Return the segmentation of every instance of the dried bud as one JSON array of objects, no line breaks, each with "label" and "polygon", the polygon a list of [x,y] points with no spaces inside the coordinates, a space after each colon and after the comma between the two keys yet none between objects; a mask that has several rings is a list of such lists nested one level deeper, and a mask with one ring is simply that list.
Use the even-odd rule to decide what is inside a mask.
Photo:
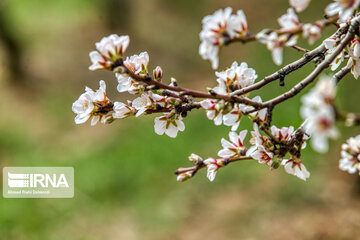
[{"label": "dried bud", "polygon": [[204,160],[199,156],[196,154],[192,153],[189,157],[189,161],[190,161],[195,164],[197,165],[199,162],[200,161]]},{"label": "dried bud", "polygon": [[183,182],[187,180],[192,177],[192,173],[188,172],[184,172],[186,173],[181,173],[181,174],[177,176],[177,181],[179,182]]},{"label": "dried bud", "polygon": [[161,81],[161,80],[163,76],[163,71],[161,67],[159,66],[157,66],[153,71],[153,76],[155,80]]}]

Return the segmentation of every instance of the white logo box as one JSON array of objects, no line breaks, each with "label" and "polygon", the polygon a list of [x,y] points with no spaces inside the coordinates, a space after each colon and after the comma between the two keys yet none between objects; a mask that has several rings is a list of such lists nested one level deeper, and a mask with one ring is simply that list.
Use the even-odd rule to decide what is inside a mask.
[{"label": "white logo box", "polygon": [[74,171],[73,167],[3,167],[3,197],[6,198],[74,198]]}]

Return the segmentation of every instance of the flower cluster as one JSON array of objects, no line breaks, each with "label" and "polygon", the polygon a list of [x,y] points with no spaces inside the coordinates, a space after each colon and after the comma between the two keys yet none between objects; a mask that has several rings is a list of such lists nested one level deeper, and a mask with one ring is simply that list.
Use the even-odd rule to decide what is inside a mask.
[{"label": "flower cluster", "polygon": [[[284,167],[285,172],[305,181],[311,176],[301,160],[301,151],[305,148],[307,139],[311,137],[312,148],[320,152],[325,152],[329,149],[328,138],[335,139],[339,134],[335,125],[337,120],[345,120],[348,126],[360,123],[360,114],[343,112],[336,108],[335,100],[337,83],[350,71],[356,80],[360,75],[360,38],[358,33],[360,21],[359,10],[360,0],[335,0],[325,8],[326,18],[310,23],[302,23],[296,13],[306,9],[312,0],[289,0],[291,8],[278,19],[279,29],[265,29],[254,35],[249,30],[244,12],[240,9],[234,14],[232,8],[219,9],[212,14],[203,18],[200,39],[199,53],[203,59],[210,60],[213,70],[219,67],[219,52],[222,47],[234,42],[257,41],[265,45],[271,51],[274,64],[282,65],[284,47],[291,47],[304,53],[303,57],[255,83],[258,77],[256,71],[245,62],[234,61],[232,65],[223,71],[215,72],[217,85],[204,91],[199,91],[178,86],[177,80],[170,78],[170,84],[163,80],[163,70],[158,66],[151,72],[149,65],[149,55],[146,51],[130,56],[124,56],[130,42],[129,36],[119,36],[115,34],[105,37],[95,44],[96,49],[89,54],[91,64],[89,70],[109,70],[116,76],[118,93],[131,93],[133,98],[125,102],[111,102],[106,93],[106,83],[101,79],[99,89],[95,91],[87,87],[84,93],[72,104],[72,110],[76,114],[75,123],[82,124],[89,120],[93,126],[100,122],[106,124],[131,116],[138,117],[147,114],[160,114],[154,118],[154,129],[156,134],[174,138],[185,129],[184,120],[193,109],[204,109],[208,119],[214,121],[215,126],[223,124],[230,127],[229,140],[221,138],[222,149],[218,151],[218,158],[210,157],[204,160],[196,154],[191,154],[189,159],[195,166],[187,168],[181,168],[176,171],[178,181],[184,181],[194,176],[199,169],[206,168],[208,180],[213,181],[219,169],[233,162],[251,159],[273,170]],[[297,130],[293,126],[278,128],[272,122],[273,110],[279,104],[295,96],[315,80],[317,85],[308,93],[303,96],[300,112],[305,121]],[[279,80],[282,87],[289,74],[313,61],[316,65],[314,70],[291,89],[269,100],[263,102],[260,96],[250,97],[251,92],[262,88],[274,81]],[[342,147],[339,168],[350,173],[360,172],[360,135],[348,140]],[[314,50],[308,50],[296,45],[300,37],[306,38],[311,45],[320,39],[324,26],[333,25],[337,27],[337,31]],[[250,120],[253,126],[250,141],[245,141],[248,130],[238,130],[242,118]],[[333,72],[347,59],[347,65],[331,77],[321,74],[330,64]]]},{"label": "flower cluster", "polygon": [[[257,75],[254,69],[249,68],[247,64],[243,62],[239,65],[236,61],[227,70],[220,72],[216,72],[218,86],[212,88],[212,92],[219,94],[226,95],[231,93],[237,90],[250,86],[256,81]],[[215,125],[220,125],[223,123],[227,126],[232,126],[232,130],[235,131],[238,127],[244,111],[250,108],[250,107],[244,104],[232,103],[226,102],[222,100],[217,100],[207,99],[200,102],[200,103],[203,108],[207,110],[207,116],[209,120],[214,120]],[[259,102],[259,97],[255,99]]]},{"label": "flower cluster", "polygon": [[339,164],[339,168],[344,171],[346,171],[351,174],[357,173],[358,171],[360,175],[360,135],[356,136],[349,139],[348,138],[347,142],[342,145],[341,158]]},{"label": "flower cluster", "polygon": [[[223,148],[217,153],[220,159],[212,158],[208,158],[200,163],[207,167],[207,176],[210,181],[214,180],[217,172],[220,168],[225,167],[228,163],[241,160],[250,159],[256,160],[261,164],[269,165],[271,170],[276,169],[283,164],[285,172],[306,181],[310,176],[310,174],[302,163],[299,154],[300,149],[305,148],[304,144],[307,138],[302,131],[299,142],[296,139],[296,134],[303,130],[294,131],[294,127],[284,127],[280,129],[275,126],[271,126],[271,134],[267,136],[262,135],[259,130],[258,126],[255,122],[254,127],[254,131],[251,132],[252,137],[249,141],[253,146],[248,149],[244,141],[247,134],[247,130],[242,130],[239,134],[231,131],[229,134],[229,141],[223,138],[221,142]],[[179,175],[178,181],[184,181],[192,177],[193,173],[192,170],[188,170]],[[192,162],[199,164],[199,158],[196,154],[192,154],[189,159],[198,159]],[[287,153],[289,153],[291,159],[284,159]]]},{"label": "flower cluster", "polygon": [[[151,90],[147,89],[148,85],[142,83],[138,79],[146,81],[149,76],[148,70],[149,62],[149,56],[147,52],[143,52],[138,55],[127,57],[124,61],[124,54],[129,44],[129,36],[123,36],[111,35],[103,38],[100,42],[96,43],[96,51],[90,52],[90,59],[92,63],[89,70],[99,70],[104,69],[113,70],[118,81],[117,89],[120,93],[125,92],[141,95],[126,104],[119,102],[112,103],[107,97],[106,92],[106,86],[104,81],[100,80],[100,88],[96,92],[86,87],[85,91],[73,105],[73,112],[77,114],[75,121],[76,124],[82,124],[91,118],[91,125],[95,125],[100,120],[104,123],[110,123],[117,119],[133,116],[137,117],[145,113],[161,112],[163,115],[155,118],[154,124],[155,132],[160,135],[165,134],[171,137],[176,137],[178,131],[184,131],[185,126],[182,120],[182,112],[177,111],[188,103],[179,99],[175,93],[175,97],[167,96],[171,91],[166,92],[157,90]],[[154,80],[161,81],[163,73],[159,66],[154,69],[153,74]],[[168,86],[173,86],[173,83]]]},{"label": "flower cluster", "polygon": [[248,27],[247,22],[245,15],[241,9],[236,14],[232,14],[232,8],[228,7],[228,8],[218,10],[211,15],[204,17],[202,21],[202,30],[200,33],[200,37],[201,43],[199,49],[200,54],[204,60],[210,60],[212,65],[212,69],[217,69],[219,63],[218,56],[220,48],[225,44],[233,39],[246,35]]}]

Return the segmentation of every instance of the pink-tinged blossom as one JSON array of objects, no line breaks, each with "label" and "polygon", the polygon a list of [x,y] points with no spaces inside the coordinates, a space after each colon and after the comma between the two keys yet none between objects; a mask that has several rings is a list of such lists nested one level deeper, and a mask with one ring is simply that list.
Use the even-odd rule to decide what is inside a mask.
[{"label": "pink-tinged blossom", "polygon": [[118,59],[123,57],[123,55],[126,50],[128,46],[130,41],[129,36],[119,36],[115,34],[110,35],[110,36],[102,38],[101,41],[96,43],[96,47],[97,51],[91,51],[89,55],[92,65],[88,68],[93,71],[101,69],[105,69],[111,66],[112,63]]},{"label": "pink-tinged blossom", "polygon": [[155,118],[155,125],[154,123],[155,132],[159,135],[163,135],[164,133],[170,137],[175,138],[177,135],[178,131],[184,131],[185,127],[185,126],[180,115],[175,114],[171,114],[169,115],[165,114],[165,115],[158,117]]},{"label": "pink-tinged blossom", "polygon": [[287,127],[283,127],[280,129],[275,126],[272,126],[270,130],[271,130],[272,135],[277,138],[280,142],[283,142],[291,139],[293,135],[294,131],[294,127],[293,126]]},{"label": "pink-tinged blossom", "polygon": [[281,30],[284,31],[289,31],[293,30],[298,29],[301,27],[301,24],[296,14],[292,8],[287,9],[287,13],[278,18],[278,22],[281,27]]},{"label": "pink-tinged blossom", "polygon": [[253,159],[258,160],[259,163],[262,164],[266,164],[269,166],[271,166],[273,162],[274,154],[266,149],[263,145],[259,145],[255,148],[257,149],[250,154],[247,154],[253,158]]},{"label": "pink-tinged blossom", "polygon": [[[252,145],[256,145],[251,148],[253,150],[255,150],[257,146],[261,145],[265,145],[269,140],[268,137],[261,135],[259,131],[259,128],[256,122],[255,124],[254,122],[253,127],[254,131],[251,131],[252,139],[251,137],[250,142]],[[249,150],[247,154],[248,155],[249,155],[253,152]]]},{"label": "pink-tinged blossom", "polygon": [[302,35],[304,38],[308,38],[308,41],[310,45],[313,45],[321,36],[322,31],[322,27],[320,25],[316,24],[304,24],[303,27],[303,31]]},{"label": "pink-tinged blossom", "polygon": [[316,86],[307,94],[302,97],[302,101],[303,105],[301,107],[300,112],[303,118],[306,119],[306,132],[311,135],[311,144],[313,149],[319,152],[326,152],[328,149],[328,138],[335,139],[337,138],[339,134],[337,129],[335,125],[336,121],[336,118],[334,110],[332,106],[336,95],[336,83],[331,77],[326,75],[322,75],[319,80]]},{"label": "pink-tinged blossom", "polygon": [[278,36],[279,35],[275,32],[269,31],[271,30],[264,29],[264,30],[260,32],[256,35],[256,39],[260,41],[261,43],[266,44],[268,51],[269,49],[272,53],[272,58],[273,60],[276,65],[281,65],[283,61],[283,50],[285,46],[289,46],[287,47],[294,46],[297,42],[298,37],[297,35],[293,35],[293,36],[289,38],[286,34]]},{"label": "pink-tinged blossom", "polygon": [[235,132],[238,128],[240,123],[240,121],[243,116],[243,111],[244,111],[246,106],[242,104],[236,104],[236,102],[231,110],[231,111],[223,116],[223,121],[224,125],[228,126],[232,126],[231,130]]},{"label": "pink-tinged blossom", "polygon": [[329,5],[326,7],[325,12],[328,16],[339,16],[339,21],[342,22],[346,22],[353,14],[356,8],[358,8],[360,3],[360,0],[334,0],[334,2],[329,4]]},{"label": "pink-tinged blossom", "polygon": [[124,64],[129,70],[130,71],[135,74],[148,74],[149,56],[147,52],[143,52],[138,55],[134,55],[129,58],[128,56],[124,62]]},{"label": "pink-tinged blossom", "polygon": [[217,102],[210,99],[207,99],[200,102],[201,107],[207,110],[206,113],[207,116],[209,120],[214,120],[215,125],[221,125],[223,121],[223,106],[220,105],[224,105],[220,103],[222,102]]},{"label": "pink-tinged blossom", "polygon": [[260,134],[258,126],[255,122],[253,125],[254,131],[251,132],[252,137],[250,140],[250,142],[253,146],[249,148],[246,154],[246,156],[251,156],[253,159],[258,160],[259,163],[264,164],[271,166],[273,162],[274,154],[268,149],[273,148],[273,145],[269,139],[269,138]]},{"label": "pink-tinged blossom", "polygon": [[312,0],[289,0],[290,7],[291,5],[297,12],[301,12],[306,9],[311,1]]},{"label": "pink-tinged blossom", "polygon": [[223,138],[222,138],[221,142],[223,149],[222,149],[218,152],[218,156],[222,157],[223,158],[229,158],[234,156],[238,156],[245,155],[244,150],[246,150],[246,148],[244,145],[244,140],[246,136],[247,132],[247,130],[243,130],[238,134],[235,132],[230,132],[229,135],[230,142]]},{"label": "pink-tinged blossom", "polygon": [[77,101],[74,102],[72,106],[72,111],[76,114],[75,121],[76,124],[80,124],[84,123],[91,118],[91,126],[95,125],[105,115],[105,113],[98,112],[99,108],[108,106],[110,102],[106,95],[106,85],[104,81],[100,80],[99,82],[100,88],[95,92],[91,89],[87,87],[85,89],[85,93],[82,94]]},{"label": "pink-tinged blossom", "polygon": [[135,114],[136,110],[132,107],[125,104],[121,102],[114,102],[113,111],[114,109],[114,111],[112,115],[113,118],[125,118],[131,115]]},{"label": "pink-tinged blossom", "polygon": [[341,158],[339,164],[339,168],[344,171],[347,171],[348,173],[353,174],[357,172],[360,174],[360,135],[359,135],[355,137],[352,137],[346,141],[347,142],[342,145]]},{"label": "pink-tinged blossom", "polygon": [[300,159],[295,160],[291,159],[289,160],[284,160],[282,164],[285,165],[284,168],[287,173],[295,176],[305,181],[310,177],[310,174],[306,168],[302,163]]},{"label": "pink-tinged blossom", "polygon": [[159,66],[157,66],[153,71],[153,75],[154,79],[159,80],[161,80],[163,76],[163,71],[161,67]]},{"label": "pink-tinged blossom", "polygon": [[328,151],[328,138],[335,139],[339,137],[339,133],[335,125],[336,121],[334,112],[332,107],[324,105],[318,110],[303,108],[301,112],[304,119],[307,119],[307,123],[308,127],[306,132],[311,135],[311,144],[313,149],[319,152],[323,153]]},{"label": "pink-tinged blossom", "polygon": [[218,59],[218,54],[221,46],[226,42],[231,40],[231,39],[245,35],[247,32],[247,23],[245,15],[241,9],[236,14],[232,14],[232,8],[228,7],[228,8],[218,10],[211,15],[204,17],[202,21],[202,30],[200,33],[200,37],[201,43],[199,49],[199,53],[204,60],[210,60],[213,69],[217,69],[219,60]]},{"label": "pink-tinged blossom", "polygon": [[206,165],[207,169],[207,177],[210,181],[214,181],[214,180],[216,176],[216,172],[217,174],[218,169],[224,166],[224,162],[223,159],[219,159],[209,158],[203,161],[204,165]]}]

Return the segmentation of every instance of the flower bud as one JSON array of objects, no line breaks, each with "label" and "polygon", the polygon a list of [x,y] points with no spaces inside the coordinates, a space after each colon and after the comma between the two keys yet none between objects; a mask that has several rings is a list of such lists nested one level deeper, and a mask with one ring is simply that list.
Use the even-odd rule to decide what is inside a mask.
[{"label": "flower bud", "polygon": [[215,106],[216,111],[218,111],[218,112],[224,108],[225,106],[224,102],[223,101],[219,101]]},{"label": "flower bud", "polygon": [[189,172],[184,172],[186,173],[182,173],[177,176],[177,181],[179,182],[183,182],[187,180],[192,177],[192,174]]},{"label": "flower bud", "polygon": [[171,77],[171,85],[174,86],[178,86],[177,81],[175,78]]},{"label": "flower bud", "polygon": [[271,165],[271,170],[273,170],[277,169],[280,165],[280,161],[278,160],[273,160],[273,161]]},{"label": "flower bud", "polygon": [[162,79],[163,75],[163,71],[161,67],[159,66],[157,66],[153,71],[153,75],[154,79],[160,81]]},{"label": "flower bud", "polygon": [[199,156],[196,154],[192,153],[189,157],[189,161],[190,161],[195,164],[196,164],[200,163],[198,162],[204,160]]}]

